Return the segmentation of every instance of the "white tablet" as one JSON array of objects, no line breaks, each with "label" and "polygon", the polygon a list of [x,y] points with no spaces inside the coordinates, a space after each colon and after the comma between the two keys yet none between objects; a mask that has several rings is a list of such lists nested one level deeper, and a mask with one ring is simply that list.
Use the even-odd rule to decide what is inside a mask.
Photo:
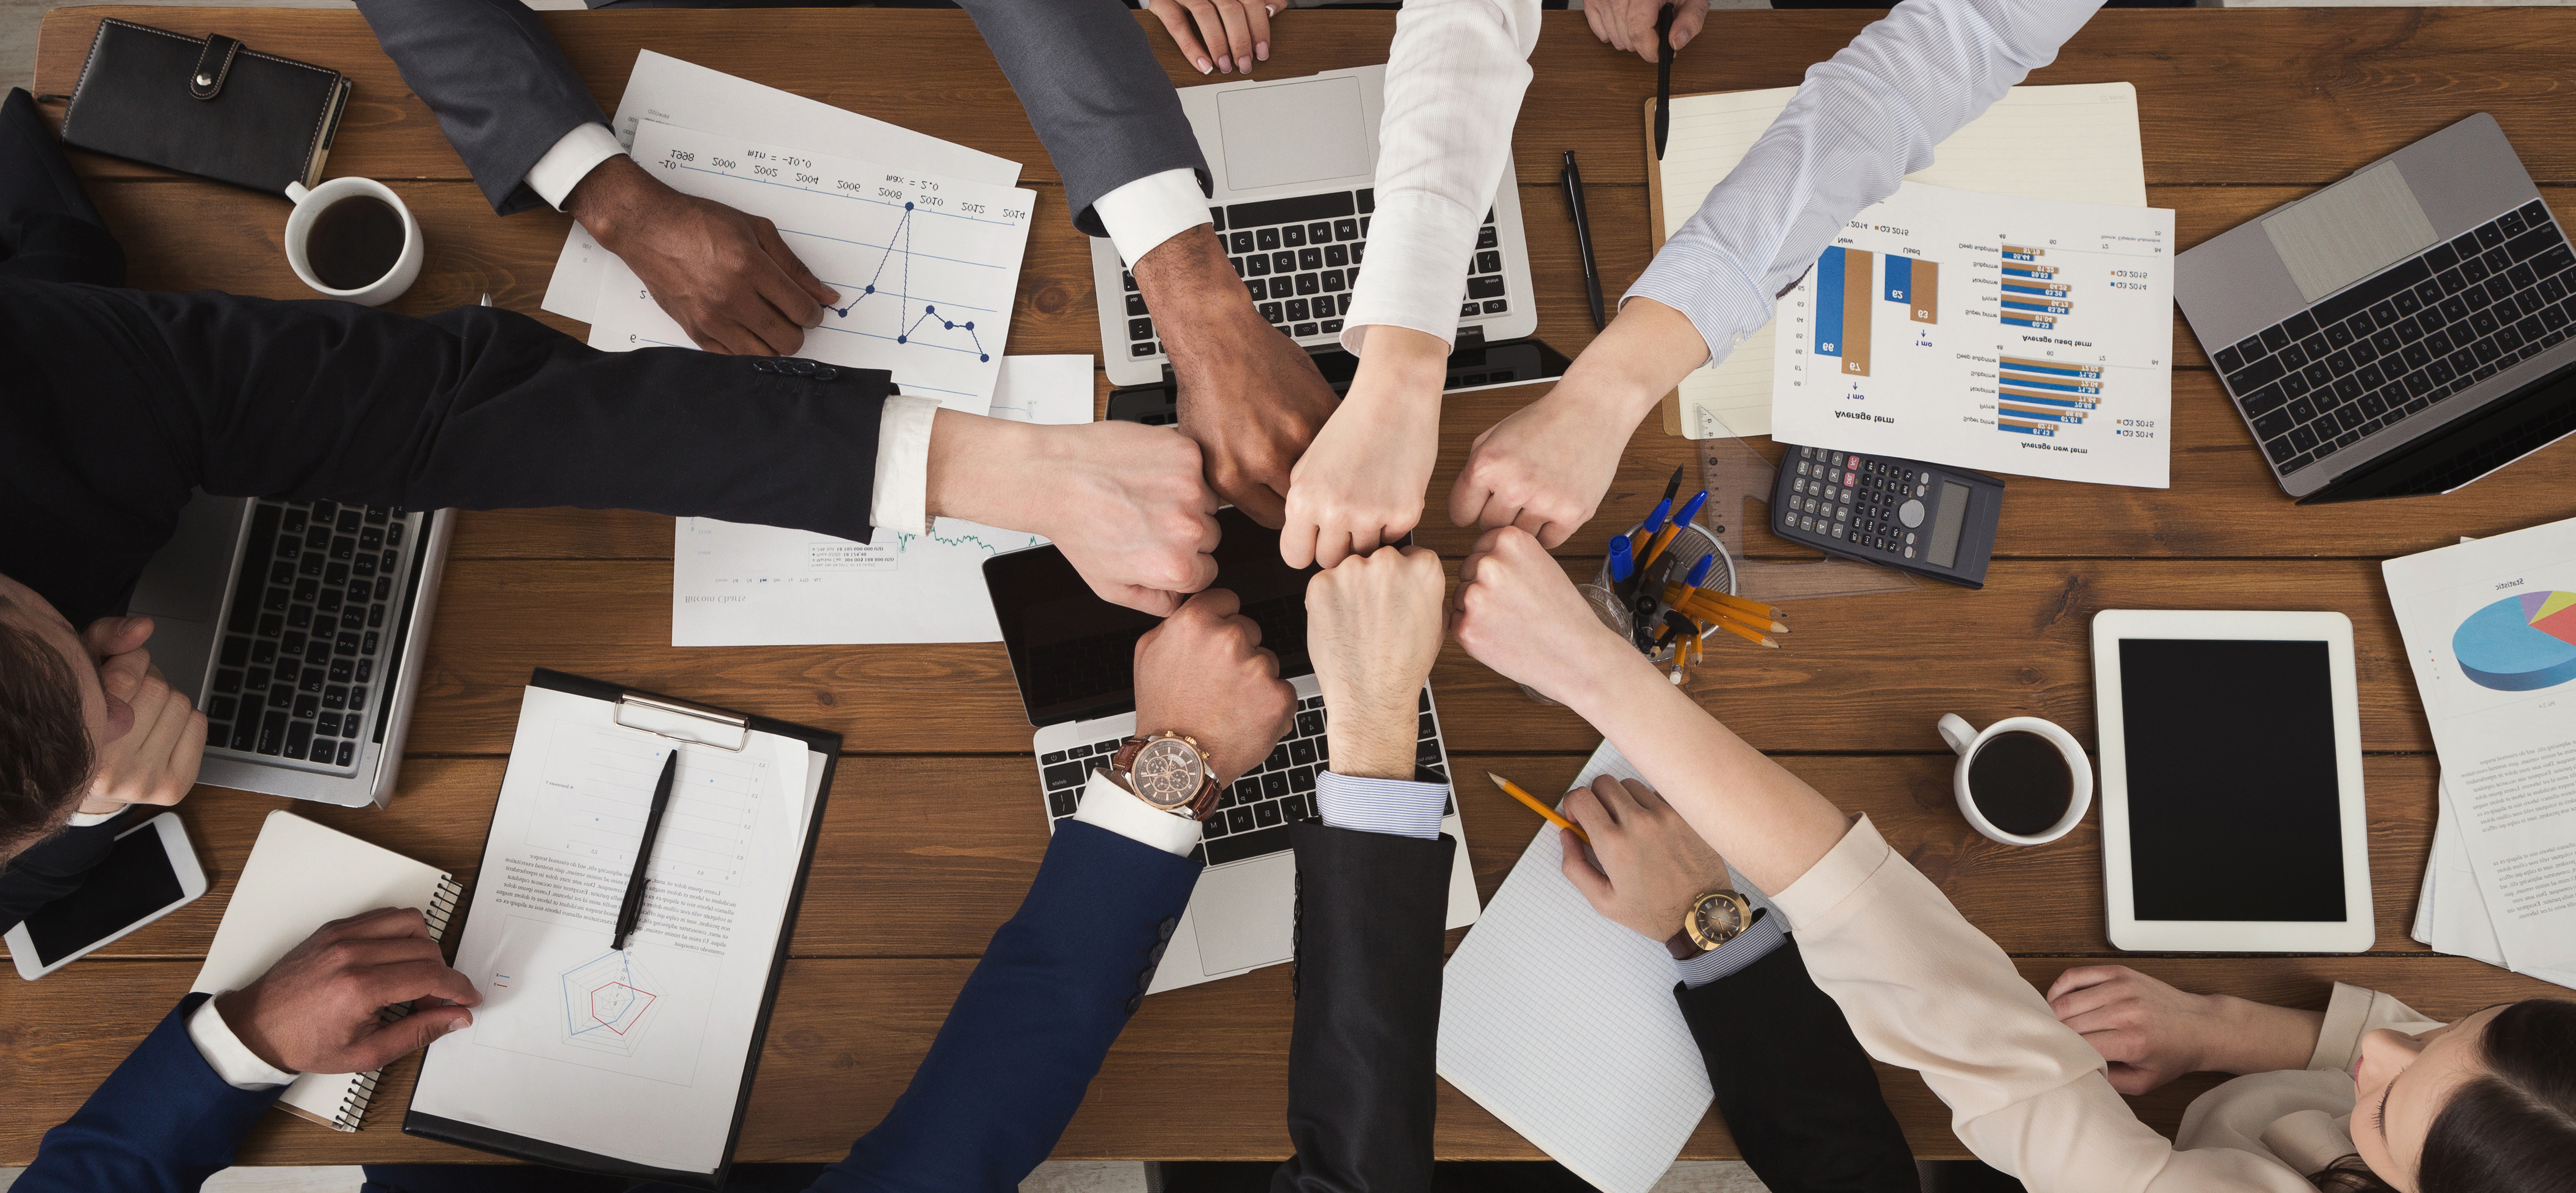
[{"label": "white tablet", "polygon": [[2099,738],[2103,849],[2110,941],[2133,951],[2350,953],[2369,950],[2374,938],[2351,621],[2339,613],[2104,610],[2092,622]]}]

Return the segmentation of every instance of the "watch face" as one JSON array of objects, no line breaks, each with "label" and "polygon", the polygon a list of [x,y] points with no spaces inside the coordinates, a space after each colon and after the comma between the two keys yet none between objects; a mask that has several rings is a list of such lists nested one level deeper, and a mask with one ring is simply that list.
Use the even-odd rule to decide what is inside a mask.
[{"label": "watch face", "polygon": [[1723,941],[1741,932],[1745,926],[1741,905],[1732,898],[1703,896],[1692,910],[1693,925],[1703,939],[1710,941]]},{"label": "watch face", "polygon": [[1166,738],[1149,741],[1135,758],[1132,770],[1135,793],[1149,803],[1167,809],[1185,806],[1196,797],[1203,785],[1204,773],[1200,754],[1186,742]]}]

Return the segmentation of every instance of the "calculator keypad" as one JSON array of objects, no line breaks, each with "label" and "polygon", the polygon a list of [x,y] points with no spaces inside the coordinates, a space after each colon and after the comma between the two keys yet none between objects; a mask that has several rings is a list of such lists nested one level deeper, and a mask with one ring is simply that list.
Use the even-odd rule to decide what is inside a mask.
[{"label": "calculator keypad", "polygon": [[[1932,475],[1905,462],[1872,459],[1859,454],[1801,446],[1790,462],[1795,468],[1783,521],[1804,533],[1834,540],[1851,548],[1910,560],[1918,557],[1918,531],[1904,524],[1906,503],[1927,501]],[[1914,513],[1918,526],[1924,517],[1919,504]]]}]

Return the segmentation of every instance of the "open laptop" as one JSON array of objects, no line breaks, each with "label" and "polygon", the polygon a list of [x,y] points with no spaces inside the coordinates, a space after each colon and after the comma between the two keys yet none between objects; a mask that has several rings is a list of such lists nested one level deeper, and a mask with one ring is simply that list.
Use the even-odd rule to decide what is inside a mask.
[{"label": "open laptop", "polygon": [[331,502],[212,497],[201,493],[182,512],[177,533],[149,562],[130,601],[130,612],[154,616],[153,662],[210,720],[199,781],[217,786],[350,806],[387,804],[394,789],[452,525],[453,513],[339,505]]},{"label": "open laptop", "polygon": [[[1236,592],[1298,696],[1295,725],[1267,759],[1231,784],[1194,854],[1207,863],[1147,993],[1226,977],[1292,959],[1295,869],[1287,824],[1314,815],[1315,775],[1327,766],[1324,702],[1308,656],[1304,593],[1314,569],[1292,570],[1279,559],[1278,536],[1230,507],[1219,512],[1222,534],[1215,585]],[[995,556],[985,562],[985,577],[1031,724],[1040,781],[1040,803],[1050,827],[1074,813],[1089,777],[1137,730],[1133,688],[1134,644],[1160,619],[1100,600],[1058,550],[1049,546]],[[1442,831],[1459,841],[1450,876],[1447,928],[1472,924],[1480,909],[1454,798],[1441,819]],[[1428,685],[1419,698],[1416,779],[1447,783],[1450,771]]]},{"label": "open laptop", "polygon": [[2257,218],[2178,257],[2175,296],[2285,490],[2306,504],[2450,492],[2576,431],[2576,347],[2568,333],[2576,315],[2576,255],[2494,118],[2481,112],[2365,167],[2334,185]]},{"label": "open laptop", "polygon": [[[1178,92],[1212,175],[1211,220],[1262,316],[1302,346],[1338,353],[1343,313],[1363,265],[1374,204],[1374,183],[1386,67],[1382,64],[1280,80],[1254,80],[1181,88]],[[1458,347],[1533,335],[1537,318],[1518,197],[1508,163],[1471,258],[1462,269]],[[1145,303],[1110,239],[1093,238],[1092,251],[1107,373],[1113,387],[1160,382],[1167,360]]]}]

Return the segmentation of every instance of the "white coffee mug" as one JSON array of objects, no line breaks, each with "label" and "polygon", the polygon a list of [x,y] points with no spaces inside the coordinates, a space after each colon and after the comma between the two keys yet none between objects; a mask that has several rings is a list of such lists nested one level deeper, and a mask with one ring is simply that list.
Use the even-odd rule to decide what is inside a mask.
[{"label": "white coffee mug", "polygon": [[[287,259],[301,281],[324,296],[376,307],[401,296],[418,277],[424,254],[422,232],[416,219],[393,189],[370,179],[344,177],[331,179],[309,189],[298,183],[290,183],[285,194],[295,203],[283,235]],[[314,222],[322,211],[339,201],[357,195],[371,196],[391,206],[404,223],[404,243],[392,268],[376,280],[359,289],[339,289],[328,286],[315,275],[307,259],[306,246]]]},{"label": "white coffee mug", "polygon": [[[2092,768],[2080,742],[2064,729],[2045,719],[2023,716],[2002,719],[1979,731],[1956,714],[1945,714],[1936,725],[1939,733],[1959,756],[1954,772],[1954,797],[1964,817],[1983,835],[2002,844],[2037,845],[2057,840],[2072,830],[2088,812],[2095,784]],[[1971,794],[1970,767],[1979,749],[1994,736],[2017,731],[2031,733],[2052,743],[2064,759],[2072,783],[2066,811],[2054,825],[2035,835],[2014,834],[1997,827],[1983,814]]]}]

